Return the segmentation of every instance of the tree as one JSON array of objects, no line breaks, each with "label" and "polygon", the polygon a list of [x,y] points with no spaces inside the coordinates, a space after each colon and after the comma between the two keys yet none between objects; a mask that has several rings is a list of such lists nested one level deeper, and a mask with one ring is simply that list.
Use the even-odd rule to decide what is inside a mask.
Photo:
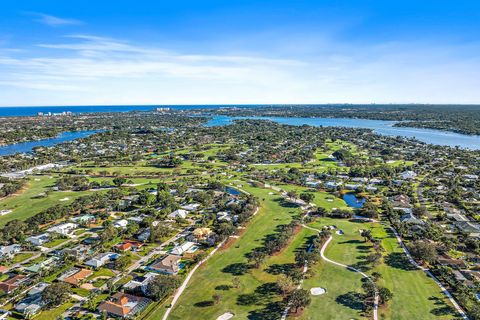
[{"label": "tree", "polygon": [[372,274],[372,278],[374,282],[376,282],[383,277],[382,276],[379,272],[373,272]]},{"label": "tree", "polygon": [[169,295],[179,286],[181,282],[177,276],[163,275],[159,275],[150,280],[146,288],[146,295],[156,301],[160,301],[161,300],[168,295]]},{"label": "tree", "polygon": [[431,243],[426,241],[419,240],[413,242],[408,245],[408,248],[412,256],[413,257],[418,260],[421,261],[425,262],[432,263],[436,260],[437,256],[437,251],[435,245]]},{"label": "tree", "polygon": [[360,214],[369,218],[377,218],[378,216],[378,209],[376,205],[369,201],[367,201],[364,205],[360,211],[362,213]]},{"label": "tree", "polygon": [[233,277],[232,282],[232,286],[237,289],[240,288],[240,284],[241,284],[239,277]]},{"label": "tree", "polygon": [[310,203],[315,197],[315,195],[313,193],[309,192],[304,192],[300,194],[300,199],[306,202],[306,203]]},{"label": "tree", "polygon": [[123,271],[127,270],[126,269],[129,265],[131,261],[130,260],[129,256],[125,255],[123,255],[116,260],[115,259],[114,265],[116,269]]},{"label": "tree", "polygon": [[292,190],[290,191],[289,192],[288,190],[287,195],[289,198],[294,200],[298,198],[298,195],[296,191]]},{"label": "tree", "polygon": [[310,295],[308,291],[303,289],[298,289],[296,290],[295,290],[289,295],[288,300],[289,301],[292,308],[295,308],[295,312],[297,312],[299,308],[302,309],[306,307],[311,303],[311,299]]},{"label": "tree", "polygon": [[276,282],[277,285],[281,291],[283,296],[285,297],[289,295],[295,288],[295,284],[292,280],[292,279],[281,273]]},{"label": "tree", "polygon": [[255,248],[248,256],[248,260],[249,262],[254,264],[255,268],[259,268],[266,258],[266,252],[261,248]]},{"label": "tree", "polygon": [[212,295],[212,299],[213,299],[215,305],[219,303],[221,299],[221,295],[217,293],[216,293]]},{"label": "tree", "polygon": [[42,299],[49,308],[53,308],[65,303],[68,299],[71,292],[71,288],[68,284],[61,282],[57,283],[49,285],[51,286],[46,287],[42,293]]},{"label": "tree", "polygon": [[125,178],[119,177],[117,177],[113,179],[113,182],[115,186],[120,187],[124,184],[125,184],[127,180]]},{"label": "tree", "polygon": [[366,230],[362,230],[361,232],[361,235],[364,239],[365,242],[367,242],[367,240],[371,240],[372,236],[371,231],[370,229]]},{"label": "tree", "polygon": [[384,305],[387,302],[393,298],[393,294],[389,289],[385,287],[381,287],[378,291],[379,296],[380,304]]}]

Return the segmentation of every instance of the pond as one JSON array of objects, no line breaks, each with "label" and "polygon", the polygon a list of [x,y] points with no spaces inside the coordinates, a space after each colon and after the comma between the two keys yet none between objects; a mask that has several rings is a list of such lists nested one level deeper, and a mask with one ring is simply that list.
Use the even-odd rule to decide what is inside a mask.
[{"label": "pond", "polygon": [[241,194],[241,192],[234,188],[226,186],[225,191],[231,195],[232,195],[236,196]]},{"label": "pond", "polygon": [[362,197],[356,197],[358,196],[354,193],[347,193],[343,195],[342,199],[346,202],[349,207],[356,208],[358,209],[363,207],[363,206],[366,201],[366,199]]}]

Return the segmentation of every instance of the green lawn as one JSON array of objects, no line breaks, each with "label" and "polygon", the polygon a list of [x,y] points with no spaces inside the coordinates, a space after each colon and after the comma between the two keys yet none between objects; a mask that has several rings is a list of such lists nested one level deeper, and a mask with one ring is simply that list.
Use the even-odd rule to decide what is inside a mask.
[{"label": "green lawn", "polygon": [[38,316],[34,317],[35,320],[49,320],[56,319],[61,316],[64,312],[73,306],[75,304],[72,302],[68,302],[56,308],[49,310],[42,311]]},{"label": "green lawn", "polygon": [[54,178],[50,179],[50,176],[32,176],[27,184],[26,189],[19,194],[8,197],[0,201],[0,210],[12,210],[12,212],[2,216],[0,216],[0,226],[2,226],[8,222],[15,219],[24,220],[48,208],[57,204],[66,204],[70,203],[75,199],[90,192],[51,192],[46,197],[40,198],[34,198],[39,194],[47,191],[55,182]]}]

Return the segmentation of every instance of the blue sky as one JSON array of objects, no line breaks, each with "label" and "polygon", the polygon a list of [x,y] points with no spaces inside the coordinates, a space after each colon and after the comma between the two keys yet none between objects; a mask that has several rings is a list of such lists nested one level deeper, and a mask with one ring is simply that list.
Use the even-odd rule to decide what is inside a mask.
[{"label": "blue sky", "polygon": [[0,4],[0,106],[43,105],[134,104],[325,103],[480,103],[480,1],[409,1],[340,0],[332,1],[199,1],[47,0],[2,0]]}]

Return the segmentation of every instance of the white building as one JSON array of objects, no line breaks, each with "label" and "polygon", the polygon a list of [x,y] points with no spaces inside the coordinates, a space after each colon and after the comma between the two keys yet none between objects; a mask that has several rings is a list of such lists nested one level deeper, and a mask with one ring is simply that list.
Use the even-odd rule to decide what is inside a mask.
[{"label": "white building", "polygon": [[96,256],[90,260],[85,263],[87,265],[96,268],[98,268],[104,265],[108,262],[113,261],[119,258],[120,256],[119,254],[111,252],[107,252],[107,253],[100,254]]},{"label": "white building", "polygon": [[195,243],[188,241],[180,245],[179,245],[173,248],[171,252],[173,254],[177,255],[181,255],[191,249],[195,246]]},{"label": "white building", "polygon": [[180,218],[185,219],[188,213],[188,211],[181,209],[177,209],[179,210],[176,210],[170,214],[169,213],[168,217],[173,218]]},{"label": "white building", "polygon": [[124,219],[120,220],[118,220],[114,222],[114,227],[119,228],[126,228],[128,224],[128,220]]},{"label": "white building", "polygon": [[78,227],[78,225],[74,223],[68,222],[69,223],[65,223],[54,226],[48,229],[47,232],[52,233],[56,233],[64,235],[68,235],[70,233]]},{"label": "white building", "polygon": [[400,174],[401,178],[407,180],[413,179],[418,175],[415,172],[411,171],[405,171]]},{"label": "white building", "polygon": [[12,244],[14,245],[4,246],[0,246],[0,257],[7,257],[11,258],[12,257],[21,250],[21,246],[18,244]]}]

